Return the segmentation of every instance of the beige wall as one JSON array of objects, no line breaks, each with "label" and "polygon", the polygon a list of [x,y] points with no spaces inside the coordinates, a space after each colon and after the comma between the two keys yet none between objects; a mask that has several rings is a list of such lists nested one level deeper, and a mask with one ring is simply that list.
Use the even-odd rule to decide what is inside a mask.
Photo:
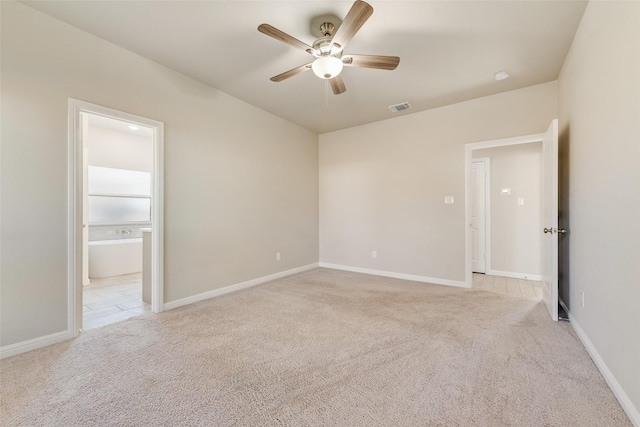
[{"label": "beige wall", "polygon": [[[2,140],[1,177],[2,210],[1,215],[1,346],[5,346],[67,330],[67,101],[71,97],[161,121],[165,123],[165,298],[167,302],[317,262],[318,258],[318,139],[317,135],[168,69],[40,13],[24,5],[3,1],[1,15]],[[275,252],[282,251],[282,261],[275,262]]]},{"label": "beige wall", "polygon": [[[601,358],[635,407],[636,423],[640,420],[640,205],[640,2],[590,2],[587,8],[559,78],[559,109],[561,174],[562,180],[561,194],[562,224],[571,232],[564,242],[562,261],[566,269],[566,276],[562,282],[561,295],[568,306],[575,322],[584,332]],[[585,297],[584,307],[579,303],[582,292]]]},{"label": "beige wall", "polygon": [[149,136],[140,136],[105,128],[89,125],[83,137],[83,141],[88,150],[88,165],[142,171],[151,172],[153,169],[153,138]]},{"label": "beige wall", "polygon": [[[557,86],[555,82],[535,86],[344,130],[320,135],[320,262],[461,282],[465,280],[464,144],[544,132],[557,113]],[[443,198],[448,195],[454,196],[455,204],[445,206]],[[378,254],[377,259],[371,259],[374,249]]]},{"label": "beige wall", "polygon": [[[542,163],[542,144],[538,142],[477,150],[473,150],[473,158],[481,158],[485,157],[490,159],[490,248],[490,263],[487,274],[499,274],[510,273],[529,277],[542,275],[542,209],[541,205]],[[511,195],[501,195],[501,188],[510,188]],[[524,205],[517,205],[518,198],[524,199]]]}]

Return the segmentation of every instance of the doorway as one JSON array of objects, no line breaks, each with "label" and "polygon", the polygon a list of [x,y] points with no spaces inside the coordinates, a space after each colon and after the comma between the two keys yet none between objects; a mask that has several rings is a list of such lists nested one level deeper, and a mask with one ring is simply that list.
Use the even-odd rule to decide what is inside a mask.
[{"label": "doorway", "polygon": [[[479,168],[478,159],[489,159],[487,171],[491,173],[491,181],[487,187],[476,185],[472,188],[472,238],[475,225],[480,235],[483,225],[481,221],[474,221],[474,217],[483,215],[473,211],[482,210],[484,201],[490,216],[486,215],[487,240],[486,251],[486,269],[480,270],[472,264],[472,272],[519,279],[540,281],[542,277],[542,210],[542,144],[538,142],[473,150],[471,178],[476,174],[476,181],[482,180],[482,169],[474,173]],[[484,191],[486,200],[476,201],[476,195]]]},{"label": "doorway", "polygon": [[[163,123],[74,99],[69,99],[69,213],[69,326],[76,337],[83,326],[83,311],[87,312],[87,327],[111,323],[143,312],[146,306],[156,313],[163,310],[163,253],[162,249],[163,191]],[[147,305],[135,299],[144,299]],[[104,316],[97,322],[93,319]],[[92,312],[92,308],[101,313]]]},{"label": "doorway", "polygon": [[[491,141],[466,144],[465,149],[465,260],[465,278],[466,284],[470,289],[473,285],[473,246],[474,242],[472,229],[473,205],[473,192],[472,167],[474,152],[481,153],[484,158],[484,152],[476,151],[486,149],[536,143],[542,146],[541,169],[542,179],[540,184],[542,191],[540,215],[544,224],[544,236],[542,228],[537,224],[531,224],[531,229],[540,236],[541,274],[539,278],[543,283],[543,299],[553,320],[557,320],[558,292],[558,281],[557,258],[557,245],[558,241],[557,182],[557,120],[553,120],[546,133]],[[509,186],[497,184],[500,188],[492,190],[499,191],[500,197],[512,194]],[[517,196],[513,198],[519,207],[527,203],[525,199]],[[495,269],[489,272],[497,275]],[[496,182],[493,175],[491,181]]]}]

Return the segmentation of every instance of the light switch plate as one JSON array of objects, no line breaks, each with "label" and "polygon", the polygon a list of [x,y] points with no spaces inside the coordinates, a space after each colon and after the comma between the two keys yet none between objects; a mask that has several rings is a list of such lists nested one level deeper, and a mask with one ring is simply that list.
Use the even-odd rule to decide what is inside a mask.
[{"label": "light switch plate", "polygon": [[500,195],[506,196],[507,195],[511,195],[511,188],[502,188],[500,191]]},{"label": "light switch plate", "polygon": [[524,204],[524,198],[520,197],[517,200],[517,205],[519,206],[523,206]]},{"label": "light switch plate", "polygon": [[444,200],[445,204],[454,204],[454,197],[452,196],[445,196]]}]

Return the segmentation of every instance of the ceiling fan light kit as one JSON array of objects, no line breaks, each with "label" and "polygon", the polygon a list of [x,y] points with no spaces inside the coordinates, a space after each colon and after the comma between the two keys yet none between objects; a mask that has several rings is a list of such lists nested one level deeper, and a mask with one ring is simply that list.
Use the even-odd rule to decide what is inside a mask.
[{"label": "ceiling fan light kit", "polygon": [[270,79],[275,82],[279,82],[311,69],[317,77],[329,81],[334,94],[341,94],[347,90],[340,74],[344,66],[390,70],[394,70],[399,63],[400,58],[396,56],[366,55],[343,55],[343,50],[351,39],[373,13],[373,9],[367,2],[356,0],[343,21],[337,28],[332,22],[322,22],[319,29],[322,36],[310,46],[303,42],[267,24],[263,24],[258,27],[258,31],[275,39],[303,50],[315,58],[311,64],[306,64],[280,74]]},{"label": "ceiling fan light kit", "polygon": [[341,60],[334,56],[328,55],[324,55],[319,57],[314,61],[312,65],[312,69],[315,75],[323,79],[330,79],[335,77],[339,75],[343,68],[343,64]]}]

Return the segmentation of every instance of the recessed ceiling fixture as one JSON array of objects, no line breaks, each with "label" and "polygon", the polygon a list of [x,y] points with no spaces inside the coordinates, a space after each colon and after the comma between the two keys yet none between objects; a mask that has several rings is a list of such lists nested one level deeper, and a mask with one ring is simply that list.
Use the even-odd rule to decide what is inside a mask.
[{"label": "recessed ceiling fixture", "polygon": [[496,72],[494,75],[495,80],[498,81],[504,80],[508,78],[509,77],[509,73],[507,71],[503,70]]},{"label": "recessed ceiling fixture", "polygon": [[399,57],[395,56],[367,55],[343,55],[343,50],[351,39],[373,13],[373,9],[367,2],[356,0],[341,24],[339,18],[321,17],[322,21],[320,28],[321,37],[314,42],[311,46],[267,24],[261,24],[257,30],[277,40],[303,50],[315,58],[313,62],[303,65],[280,74],[270,79],[275,82],[279,82],[303,72],[312,69],[315,75],[322,79],[328,80],[334,94],[338,95],[346,91],[346,87],[340,74],[344,66],[359,67],[389,70],[394,70],[399,63]]},{"label": "recessed ceiling fixture", "polygon": [[129,125],[128,128],[132,130],[134,130],[134,131],[139,129],[139,127],[134,125]]},{"label": "recessed ceiling fixture", "polygon": [[393,112],[397,112],[405,110],[412,108],[412,107],[408,102],[404,102],[399,104],[389,106],[388,108]]}]

